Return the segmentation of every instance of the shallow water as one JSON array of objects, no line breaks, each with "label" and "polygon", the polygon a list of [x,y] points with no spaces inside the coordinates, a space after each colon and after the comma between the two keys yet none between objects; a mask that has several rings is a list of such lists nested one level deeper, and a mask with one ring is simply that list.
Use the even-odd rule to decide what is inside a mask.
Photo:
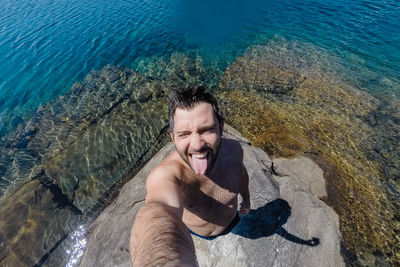
[{"label": "shallow water", "polygon": [[[277,157],[290,157],[298,155],[304,155],[313,159],[323,168],[327,182],[328,196],[327,203],[332,206],[339,215],[344,245],[342,252],[348,264],[374,265],[397,264],[399,257],[399,234],[400,226],[398,214],[400,199],[400,174],[397,167],[400,163],[399,136],[399,111],[395,106],[364,93],[335,80],[320,69],[319,65],[324,63],[321,58],[313,62],[303,58],[298,50],[304,51],[308,49],[298,44],[286,45],[278,49],[273,42],[270,46],[259,46],[251,49],[228,68],[221,80],[220,85],[223,92],[218,94],[221,99],[228,122],[245,134],[253,144],[262,148],[271,155]],[[316,56],[320,51],[311,51]],[[297,63],[307,62],[301,66]]]},{"label": "shallow water", "polygon": [[[327,201],[340,215],[346,258],[349,264],[373,265],[394,264],[400,262],[400,219],[397,212],[400,199],[399,173],[400,77],[400,4],[396,1],[375,2],[371,1],[246,1],[203,1],[199,3],[184,1],[62,1],[53,2],[42,0],[37,2],[19,1],[1,1],[0,17],[0,133],[2,154],[0,158],[0,191],[3,198],[13,195],[14,190],[26,187],[42,193],[48,201],[29,207],[31,219],[22,225],[15,240],[29,234],[39,237],[44,234],[55,255],[73,247],[65,235],[54,234],[52,230],[41,232],[34,222],[48,219],[55,224],[63,217],[68,223],[61,231],[67,235],[94,218],[117,184],[151,155],[151,151],[162,144],[160,132],[165,126],[165,98],[170,89],[190,83],[204,83],[218,94],[224,104],[228,120],[253,142],[275,156],[291,156],[304,152],[324,166],[327,173],[330,197]],[[84,82],[70,90],[73,83],[82,80],[92,69],[101,69],[107,64],[127,66],[138,73],[111,67],[89,75]],[[33,256],[25,257],[22,261],[51,264],[54,259],[40,256],[42,252],[32,251]],[[34,196],[27,194],[27,201],[16,208],[22,212]],[[51,195],[62,196],[53,204]],[[6,226],[11,224],[6,218],[2,218]],[[231,111],[246,110],[243,114]],[[19,125],[24,127],[14,132]]]},{"label": "shallow water", "polygon": [[93,69],[99,69],[108,64],[136,67],[137,63],[155,56],[169,56],[172,52],[197,50],[205,64],[221,72],[251,45],[267,42],[276,35],[291,40],[297,40],[323,48],[337,56],[342,64],[333,66],[346,81],[371,92],[399,96],[400,62],[399,36],[400,4],[396,0],[382,2],[370,1],[293,1],[221,1],[203,1],[199,3],[184,1],[89,1],[5,1],[1,2],[0,17],[0,65],[2,69],[0,76],[0,136],[29,117],[38,106],[66,92],[73,83],[80,80]]}]

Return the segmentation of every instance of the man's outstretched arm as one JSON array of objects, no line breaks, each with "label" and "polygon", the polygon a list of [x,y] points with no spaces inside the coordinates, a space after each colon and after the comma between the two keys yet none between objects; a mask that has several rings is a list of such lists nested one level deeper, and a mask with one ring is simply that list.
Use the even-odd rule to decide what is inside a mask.
[{"label": "man's outstretched arm", "polygon": [[179,187],[174,177],[168,174],[168,169],[159,167],[151,173],[146,184],[147,194],[145,204],[139,211],[137,215],[132,229],[130,241],[130,248],[131,262],[133,266],[197,266],[194,245],[188,229],[182,221],[183,210]]},{"label": "man's outstretched arm", "polygon": [[177,217],[173,210],[164,204],[156,202],[149,202],[144,205],[138,213],[131,233],[130,244],[131,262],[133,266],[197,266],[194,245],[188,229],[181,219]]}]

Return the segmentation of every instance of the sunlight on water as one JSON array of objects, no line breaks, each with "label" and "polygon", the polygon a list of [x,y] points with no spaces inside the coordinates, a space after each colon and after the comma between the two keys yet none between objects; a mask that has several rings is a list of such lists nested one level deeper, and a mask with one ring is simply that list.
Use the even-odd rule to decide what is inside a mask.
[{"label": "sunlight on water", "polygon": [[329,195],[327,201],[339,215],[344,242],[343,251],[348,263],[362,266],[400,264],[400,218],[398,214],[400,199],[400,134],[400,52],[398,38],[400,31],[400,6],[397,0],[383,1],[283,1],[205,1],[197,3],[184,1],[72,1],[4,1],[0,13],[0,185],[1,214],[11,214],[0,218],[1,235],[11,239],[0,253],[0,260],[14,266],[47,263],[60,264],[70,266],[77,265],[84,250],[86,229],[78,224],[92,221],[119,186],[164,144],[168,110],[167,97],[171,89],[194,83],[207,85],[222,101],[228,121],[258,146],[274,156],[291,156],[303,154],[317,161],[326,172]]},{"label": "sunlight on water", "polygon": [[70,237],[70,238],[72,242],[71,248],[65,251],[68,256],[68,261],[66,265],[66,267],[72,267],[79,266],[79,263],[82,256],[83,256],[84,250],[86,246],[86,230],[85,230],[83,225],[82,225],[78,227],[78,228]]},{"label": "sunlight on water", "polygon": [[259,0],[241,1],[204,1],[196,3],[185,1],[112,1],[106,4],[102,1],[63,1],[51,2],[43,0],[33,3],[26,1],[3,1],[0,16],[0,63],[2,67],[0,74],[0,137],[27,120],[38,106],[65,93],[73,83],[82,79],[93,69],[100,69],[108,64],[134,67],[137,60],[160,56],[167,56],[175,52],[188,52],[194,49],[201,51],[203,60],[209,65],[218,65],[222,71],[250,45],[265,43],[275,36],[282,36],[290,40],[299,40],[325,48],[343,58],[348,66],[347,80],[356,83],[359,88],[373,92],[400,95],[400,90],[397,85],[400,78],[400,51],[397,38],[400,27],[395,21],[400,21],[399,1],[391,0],[382,3],[374,1],[299,1],[265,1]]}]

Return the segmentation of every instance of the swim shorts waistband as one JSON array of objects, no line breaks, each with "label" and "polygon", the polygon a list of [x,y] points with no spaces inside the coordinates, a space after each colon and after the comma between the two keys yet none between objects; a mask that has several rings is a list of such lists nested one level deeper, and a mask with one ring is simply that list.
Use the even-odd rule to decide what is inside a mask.
[{"label": "swim shorts waistband", "polygon": [[235,217],[234,218],[231,222],[223,232],[217,235],[213,236],[203,236],[196,233],[189,229],[189,230],[191,234],[207,240],[213,240],[218,237],[225,235],[231,232],[234,227],[239,223],[240,219],[239,213],[237,212]]}]

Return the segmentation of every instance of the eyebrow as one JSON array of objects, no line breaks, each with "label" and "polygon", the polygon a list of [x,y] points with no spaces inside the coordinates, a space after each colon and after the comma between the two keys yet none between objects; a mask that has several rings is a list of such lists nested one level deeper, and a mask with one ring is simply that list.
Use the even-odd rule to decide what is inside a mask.
[{"label": "eyebrow", "polygon": [[174,134],[178,135],[181,134],[190,133],[190,131],[188,130],[182,130],[184,131],[179,131]]},{"label": "eyebrow", "polygon": [[199,132],[202,132],[213,129],[217,126],[216,125],[215,122],[214,124],[207,126],[206,126],[199,128]]},{"label": "eyebrow", "polygon": [[[215,123],[211,125],[207,125],[202,127],[198,129],[200,133],[204,132],[208,130],[210,130],[216,128],[216,123]],[[189,133],[192,131],[188,130],[184,130],[180,131],[178,131],[176,132],[177,136],[179,134]]]}]

